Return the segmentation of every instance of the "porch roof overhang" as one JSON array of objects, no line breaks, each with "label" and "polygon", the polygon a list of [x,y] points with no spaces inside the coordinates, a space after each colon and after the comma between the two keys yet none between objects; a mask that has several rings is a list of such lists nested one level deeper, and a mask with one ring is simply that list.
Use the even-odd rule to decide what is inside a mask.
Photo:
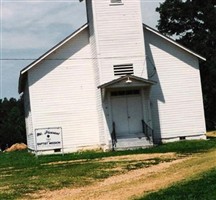
[{"label": "porch roof overhang", "polygon": [[106,96],[106,92],[107,90],[116,89],[121,89],[144,88],[149,88],[153,85],[157,83],[156,82],[151,80],[146,79],[132,75],[126,75],[111,81],[103,84],[97,87],[100,89],[101,89],[102,100],[104,101]]},{"label": "porch roof overhang", "polygon": [[100,89],[106,89],[123,88],[129,88],[140,87],[138,88],[145,87],[149,87],[155,84],[156,84],[156,82],[151,80],[146,79],[132,75],[126,75],[119,78],[113,80],[109,82],[103,84],[97,87]]}]

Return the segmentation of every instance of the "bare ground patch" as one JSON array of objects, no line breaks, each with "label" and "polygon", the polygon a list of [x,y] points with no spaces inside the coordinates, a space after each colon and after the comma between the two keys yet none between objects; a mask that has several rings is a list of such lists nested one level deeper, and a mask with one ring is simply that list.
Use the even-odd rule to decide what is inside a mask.
[{"label": "bare ground patch", "polygon": [[105,158],[99,161],[109,161],[111,160],[118,161],[122,159],[125,160],[132,160],[136,159],[138,160],[149,159],[157,157],[163,157],[176,158],[169,161],[171,162],[162,162],[157,165],[153,165],[147,168],[143,168],[129,171],[126,173],[110,177],[104,180],[85,187],[73,188],[67,188],[59,190],[53,191],[41,191],[31,197],[35,199],[46,200],[73,200],[77,199],[82,200],[120,200],[131,199],[150,192],[158,190],[169,186],[176,182],[181,181],[188,178],[203,172],[216,166],[216,151],[212,151],[212,152],[197,154],[194,156],[180,157],[175,154],[150,154],[146,155],[142,154],[138,155],[123,156],[117,157]]},{"label": "bare ground patch", "polygon": [[[166,153],[162,154],[157,153],[153,154],[141,154],[121,156],[116,156],[99,159],[94,159],[89,162],[116,162],[121,163],[117,168],[113,168],[109,170],[118,170],[120,173],[120,175],[116,175],[106,179],[103,181],[98,181],[93,184],[89,186],[76,188],[67,188],[55,191],[41,191],[33,195],[32,198],[39,199],[85,199],[89,194],[90,196],[86,198],[94,199],[100,191],[100,190],[104,191],[108,191],[110,187],[117,187],[125,182],[129,182],[133,180],[139,179],[141,176],[145,176],[149,175],[155,171],[161,170],[167,166],[175,160],[181,159],[182,156],[175,153]],[[75,162],[80,163],[86,162],[86,160],[75,160],[77,161],[55,162],[49,163],[49,165],[57,165],[71,163]],[[137,164],[141,164],[144,163],[144,165],[137,168],[142,168],[137,170],[132,168],[128,170],[125,170],[125,167],[131,164],[131,166],[135,166]],[[92,190],[96,192],[94,193],[90,194]],[[155,163],[158,159],[159,163]]]},{"label": "bare ground patch", "polygon": [[[120,161],[129,161],[136,160],[136,161],[140,160],[144,160],[156,158],[168,159],[168,158],[172,159],[177,157],[179,156],[175,153],[163,153],[165,154],[158,153],[154,153],[152,154],[137,154],[131,155],[117,156],[107,157],[98,159],[94,159],[91,161],[103,162]],[[45,165],[58,165],[72,163],[76,163],[89,161],[86,159],[82,159],[78,160],[64,161],[52,162],[44,164]]]}]

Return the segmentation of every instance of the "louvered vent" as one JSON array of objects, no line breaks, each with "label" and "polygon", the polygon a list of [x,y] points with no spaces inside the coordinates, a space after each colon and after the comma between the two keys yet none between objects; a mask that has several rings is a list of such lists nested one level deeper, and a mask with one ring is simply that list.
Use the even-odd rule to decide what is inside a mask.
[{"label": "louvered vent", "polygon": [[127,64],[125,65],[114,65],[114,75],[116,76],[131,75],[134,73],[133,70],[133,65],[131,64]]},{"label": "louvered vent", "polygon": [[122,0],[111,0],[111,3],[122,3]]}]

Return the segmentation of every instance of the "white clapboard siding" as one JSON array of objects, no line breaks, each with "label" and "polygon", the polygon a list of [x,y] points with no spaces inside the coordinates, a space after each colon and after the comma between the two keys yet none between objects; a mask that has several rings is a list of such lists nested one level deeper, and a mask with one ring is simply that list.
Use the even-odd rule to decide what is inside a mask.
[{"label": "white clapboard siding", "polygon": [[[86,1],[87,13],[88,17],[89,31],[89,37],[91,49],[92,57],[92,63],[94,67],[94,75],[95,83],[96,87],[100,85],[100,76],[99,61],[97,55],[98,50],[98,46],[96,40],[96,35],[95,33],[96,29],[93,24],[95,24],[93,14],[94,10],[92,8],[92,1]],[[100,144],[104,144],[107,143],[107,139],[105,138],[104,125],[103,111],[102,106],[101,97],[101,93],[100,89],[97,89],[96,93],[96,97],[95,99],[97,107],[97,112],[99,117],[98,122],[98,128],[100,131],[99,137],[100,143]]]},{"label": "white clapboard siding", "polygon": [[32,114],[30,105],[30,101],[29,90],[27,86],[28,85],[26,85],[24,93],[25,94],[24,97],[24,103],[25,117],[26,133],[27,140],[27,144],[29,149],[33,149],[35,148],[34,143],[34,139],[32,119]]},{"label": "white clapboard siding", "polygon": [[94,16],[94,23],[90,23],[89,26],[93,26],[94,31],[96,40],[97,52],[98,64],[100,71],[100,84],[108,82],[118,77],[114,76],[113,65],[128,64],[133,64],[134,71],[134,75],[138,76],[147,77],[147,71],[145,65],[145,57],[144,40],[143,35],[141,14],[140,1],[138,0],[124,0],[123,4],[117,5],[112,5],[109,0],[96,0],[92,2],[92,11],[89,3],[88,9],[90,9],[89,13],[93,12]]},{"label": "white clapboard siding", "polygon": [[160,36],[154,31],[142,26],[140,0],[125,0],[118,4],[112,4],[110,0],[86,0],[88,23],[68,38],[52,49],[42,57],[22,71],[21,82],[27,77],[27,86],[24,92],[25,100],[27,134],[28,147],[35,150],[35,129],[62,127],[64,151],[69,152],[88,147],[98,147],[111,148],[112,118],[110,90],[101,91],[98,86],[120,77],[114,74],[114,65],[129,66],[135,76],[153,80],[158,83],[148,88],[142,88],[143,118],[148,125],[154,129],[154,141],[190,136],[194,138],[205,133],[204,117],[198,58],[203,58]]},{"label": "white clapboard siding", "polygon": [[38,66],[36,66],[29,71],[29,81],[32,113],[34,113],[33,118],[34,129],[41,128],[58,127],[62,127],[64,149],[70,149],[75,148],[79,146],[98,145],[100,144],[99,137],[98,119],[96,96],[97,88],[95,80],[95,71],[91,57],[91,51],[88,36],[88,29],[85,29],[50,56]]},{"label": "white clapboard siding", "polygon": [[[145,30],[145,46],[146,48],[148,69],[152,76],[150,79],[157,81],[157,84],[152,87],[151,98],[152,114],[155,136],[156,140],[160,138],[164,139],[185,136],[191,136],[205,134],[205,126],[204,117],[202,96],[199,67],[198,58],[181,49],[162,38],[147,30]],[[155,68],[156,72],[154,73]]]}]

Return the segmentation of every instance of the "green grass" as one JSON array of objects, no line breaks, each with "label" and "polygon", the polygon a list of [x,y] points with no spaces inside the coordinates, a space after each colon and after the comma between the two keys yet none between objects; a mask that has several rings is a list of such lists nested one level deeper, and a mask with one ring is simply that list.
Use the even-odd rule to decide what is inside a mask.
[{"label": "green grass", "polygon": [[192,180],[174,185],[166,189],[164,189],[154,193],[152,193],[142,198],[139,198],[139,200],[215,200],[216,198],[216,169],[206,172],[200,176]]},{"label": "green grass", "polygon": [[[158,153],[175,152],[181,154],[188,154],[206,151],[213,148],[216,148],[216,140],[201,141],[184,141],[166,144],[147,149],[143,149],[112,152],[89,152],[66,154],[64,156],[60,155],[49,155],[36,157],[26,151],[6,153],[0,153],[0,199],[8,200],[11,199],[18,199],[30,193],[40,190],[53,190],[65,187],[77,187],[89,184],[96,180],[100,180],[119,173],[158,164],[161,162],[169,162],[169,160],[164,160],[156,158],[145,162],[114,161],[106,162],[98,162],[101,158],[114,156],[149,153]],[[119,171],[117,167],[121,167],[124,171]],[[84,159],[84,161],[80,163],[79,159]],[[57,164],[54,162],[62,162],[61,164]]]},{"label": "green grass", "polygon": [[[54,190],[60,188],[71,186],[77,186],[75,187],[86,185],[92,182],[96,179],[102,179],[112,175],[116,173],[115,171],[106,171],[106,169],[115,168],[115,162],[106,163],[92,162],[88,161],[80,163],[80,162],[67,163],[52,165],[47,164],[46,160],[53,161],[56,161],[56,157],[54,155],[52,160],[52,157],[42,157],[37,158],[30,154],[26,152],[14,152],[10,153],[1,154],[0,165],[0,199],[16,199],[26,194],[40,190],[46,189],[50,190]],[[69,158],[69,155],[65,156]],[[7,162],[8,166],[5,166]]]}]

